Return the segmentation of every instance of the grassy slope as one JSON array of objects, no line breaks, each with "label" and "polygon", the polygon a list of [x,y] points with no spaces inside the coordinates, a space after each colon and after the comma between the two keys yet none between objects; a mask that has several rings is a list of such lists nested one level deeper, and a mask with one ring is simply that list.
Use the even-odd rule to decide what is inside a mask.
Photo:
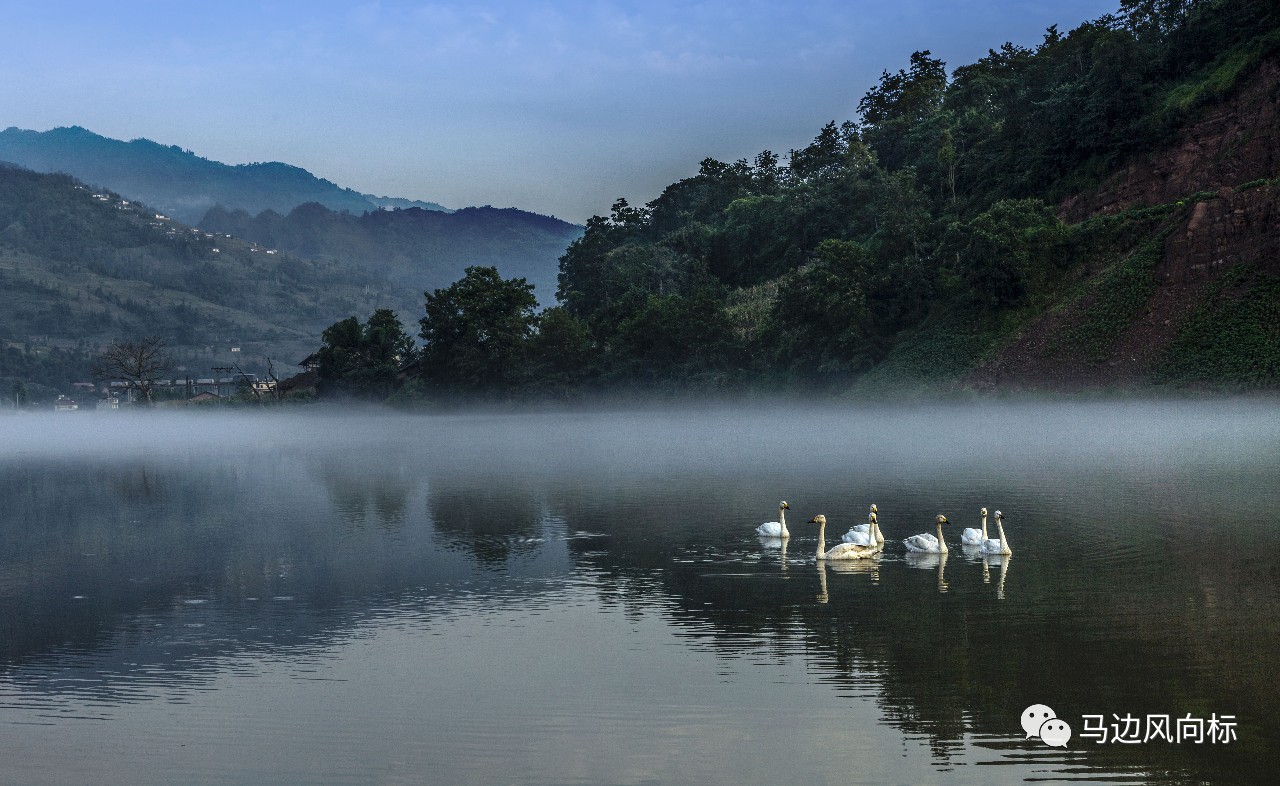
[{"label": "grassy slope", "polygon": [[[416,304],[389,298],[385,283],[366,273],[350,271],[337,264],[301,260],[228,237],[209,238],[175,222],[156,220],[154,212],[136,203],[125,206],[116,194],[102,201],[71,178],[0,169],[0,340],[24,346],[79,346],[91,349],[114,340],[157,334],[166,338],[178,355],[225,366],[234,360],[251,367],[267,356],[288,364],[313,351],[325,326],[351,313],[365,316],[375,308],[387,306],[408,311]],[[241,353],[230,353],[231,346],[241,346]]]},{"label": "grassy slope", "polygon": [[[1019,389],[1077,390],[1095,388],[1168,387],[1239,390],[1280,387],[1280,275],[1244,261],[1200,284],[1175,286],[1162,281],[1156,270],[1167,260],[1169,234],[1188,230],[1193,205],[1220,200],[1219,190],[1190,194],[1169,204],[1130,208],[1116,215],[1094,217],[1071,227],[1083,250],[1069,274],[1039,293],[1032,305],[994,321],[941,315],[901,338],[888,357],[853,388],[855,394],[872,395],[913,390],[988,390],[1008,384]],[[1275,53],[1280,34],[1271,34],[1236,51],[1223,53],[1214,65],[1170,90],[1166,104],[1170,112],[1229,111],[1232,93],[1246,84],[1264,57]],[[1280,194],[1276,172],[1254,172],[1248,183],[1219,183],[1238,194],[1257,188]],[[1244,222],[1242,233],[1273,233],[1267,221]],[[1216,259],[1183,261],[1207,266]]]}]

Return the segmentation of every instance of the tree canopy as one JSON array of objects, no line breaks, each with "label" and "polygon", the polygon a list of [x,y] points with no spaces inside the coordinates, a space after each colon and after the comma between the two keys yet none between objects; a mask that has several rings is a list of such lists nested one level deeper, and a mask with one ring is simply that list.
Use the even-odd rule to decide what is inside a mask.
[{"label": "tree canopy", "polygon": [[528,353],[528,344],[535,331],[537,302],[531,285],[523,278],[503,279],[494,267],[468,267],[462,279],[449,286],[425,294],[425,316],[420,320],[422,344],[419,377],[431,388],[460,392],[474,392],[510,389],[523,382]]},{"label": "tree canopy", "polygon": [[[708,159],[645,206],[618,199],[606,215],[595,216],[559,260],[558,306],[540,314],[523,279],[503,280],[493,268],[473,267],[455,284],[426,295],[419,377],[425,390],[468,394],[661,388],[757,390],[798,383],[842,387],[907,361],[960,373],[1036,311],[1075,297],[1072,289],[1101,265],[1132,257],[1135,271],[1162,236],[1160,209],[1067,225],[1053,209],[1064,197],[1091,189],[1129,157],[1159,147],[1209,103],[1226,96],[1280,49],[1280,13],[1274,4],[1234,0],[1123,0],[1118,11],[1064,33],[1051,26],[1035,48],[1005,43],[974,63],[952,69],[926,49],[910,54],[905,68],[885,72],[858,104],[858,119],[828,122],[805,147],[731,162]],[[1142,305],[1136,287],[1097,298],[1098,341],[1114,340],[1115,326]],[[1131,283],[1141,277],[1131,271],[1116,278]]]},{"label": "tree canopy", "polygon": [[336,322],[323,332],[321,348],[318,352],[319,368],[319,392],[327,397],[336,395],[384,400],[398,387],[400,370],[415,360],[416,350],[413,338],[407,334],[395,313],[388,309],[378,309],[363,326],[355,316]]}]

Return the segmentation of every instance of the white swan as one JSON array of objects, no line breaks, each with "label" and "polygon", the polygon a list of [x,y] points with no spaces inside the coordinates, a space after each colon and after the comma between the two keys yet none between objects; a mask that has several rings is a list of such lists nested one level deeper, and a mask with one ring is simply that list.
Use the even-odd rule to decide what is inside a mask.
[{"label": "white swan", "polygon": [[789,504],[785,501],[781,501],[779,507],[779,521],[761,523],[756,529],[756,534],[762,537],[786,539],[790,537],[785,521],[785,511],[789,509]]},{"label": "white swan", "polygon": [[883,547],[884,539],[877,526],[873,528],[871,523],[878,513],[878,507],[873,502],[870,506],[870,511],[867,524],[854,525],[849,531],[842,536],[842,541],[846,543],[854,543],[860,545],[870,545],[873,539]]},{"label": "white swan", "polygon": [[878,552],[883,551],[885,542],[884,536],[878,525],[878,516],[872,504],[872,511],[868,517],[868,524],[854,527],[842,537],[842,542],[874,548]]},{"label": "white swan", "polygon": [[944,515],[938,514],[936,518],[937,530],[937,537],[926,533],[912,536],[903,540],[903,545],[910,551],[928,553],[947,553],[948,549],[943,538],[942,525],[949,522]]},{"label": "white swan", "polygon": [[817,560],[835,560],[862,559],[874,556],[881,551],[880,547],[872,545],[860,545],[849,543],[838,543],[829,550],[825,550],[825,532],[826,520],[824,515],[819,514],[808,522],[819,524],[819,539],[816,556]]},{"label": "white swan", "polygon": [[1005,535],[1002,524],[1003,514],[998,510],[994,513],[999,534],[999,539],[985,539],[981,545],[981,552],[986,555],[992,555],[996,554],[1005,555],[1011,555],[1012,551]]},{"label": "white swan", "polygon": [[976,528],[969,527],[964,529],[961,536],[961,544],[967,546],[980,546],[987,538],[987,522],[988,512],[987,508],[983,507],[980,512],[982,521],[982,526],[980,530]]}]

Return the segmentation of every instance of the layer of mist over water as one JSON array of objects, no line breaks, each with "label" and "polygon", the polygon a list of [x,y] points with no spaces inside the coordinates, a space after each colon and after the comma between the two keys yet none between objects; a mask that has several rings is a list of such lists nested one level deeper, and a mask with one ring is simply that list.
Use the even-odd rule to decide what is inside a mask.
[{"label": "layer of mist over water", "polygon": [[[587,413],[421,416],[327,412],[73,415],[0,419],[0,721],[11,760],[0,783],[299,782],[396,781],[574,783],[701,782],[998,782],[1047,779],[1255,782],[1280,752],[1270,721],[1278,716],[1280,419],[1273,401],[984,404],[860,409],[737,407]],[[1236,716],[1230,743],[1099,743],[1080,737],[1082,715]],[[813,515],[827,515],[829,546],[875,502],[889,543],[882,557],[854,565],[820,567]],[[1003,510],[1013,557],[988,561],[958,543],[983,506]],[[1035,703],[1050,705],[1076,732],[1064,751],[1025,737],[1018,717]],[[947,559],[906,555],[899,539],[932,529],[936,512],[949,516]],[[791,504],[787,547],[754,536],[784,498]]]}]

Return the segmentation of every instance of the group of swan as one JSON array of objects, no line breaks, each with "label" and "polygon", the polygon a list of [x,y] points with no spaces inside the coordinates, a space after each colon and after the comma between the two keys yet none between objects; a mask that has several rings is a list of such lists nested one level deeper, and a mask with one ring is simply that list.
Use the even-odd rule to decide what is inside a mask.
[{"label": "group of swan", "polygon": [[[1003,514],[999,511],[995,512],[999,539],[988,538],[987,523],[988,510],[984,507],[980,509],[982,525],[981,530],[974,528],[967,528],[962,532],[961,541],[964,546],[976,546],[983,555],[1011,555],[1012,551],[1003,528]],[[951,522],[943,515],[936,516],[937,536],[927,533],[915,535],[903,540],[903,544],[909,551],[919,553],[944,554],[949,551],[943,536],[943,525]]]},{"label": "group of swan", "polygon": [[1003,514],[997,510],[995,515],[999,536],[997,540],[988,537],[987,523],[988,511],[984,506],[980,511],[982,525],[980,530],[973,528],[967,528],[962,532],[961,541],[964,546],[977,546],[981,553],[992,555],[1012,555],[1002,524]]},{"label": "group of swan", "polygon": [[[870,513],[865,537],[860,538],[862,542],[842,541],[828,550],[825,547],[825,535],[826,517],[821,513],[809,521],[820,525],[816,556],[817,560],[839,560],[862,559],[881,553],[884,547],[884,539],[878,528],[877,515],[874,504]],[[846,535],[855,534],[855,529]]]},{"label": "group of swan", "polygon": [[[842,537],[842,541],[828,550],[825,546],[826,516],[819,514],[808,521],[820,525],[816,558],[820,560],[846,560],[867,558],[883,552],[885,541],[878,525],[878,508],[872,503],[867,523],[853,527]],[[983,555],[1012,555],[1003,527],[1003,514],[997,510],[995,516],[999,539],[988,538],[987,528],[987,508],[981,508],[982,529],[967,528],[962,532],[961,543],[967,546],[976,546]],[[923,533],[906,538],[902,542],[909,552],[932,554],[945,554],[949,552],[943,534],[943,525],[950,523],[944,514],[936,517],[937,535]],[[779,507],[779,521],[762,523],[756,530],[757,535],[768,538],[787,539],[791,536],[785,524],[785,511],[791,509],[784,500]]]},{"label": "group of swan", "polygon": [[[883,551],[885,540],[878,527],[876,506],[872,503],[867,524],[852,528],[844,537],[842,541],[829,550],[825,548],[825,534],[826,518],[820,513],[808,522],[819,524],[817,560],[845,560],[866,558]],[[779,505],[779,521],[765,522],[756,528],[757,535],[767,538],[785,540],[791,537],[785,521],[785,513],[791,507],[783,500]]]}]

